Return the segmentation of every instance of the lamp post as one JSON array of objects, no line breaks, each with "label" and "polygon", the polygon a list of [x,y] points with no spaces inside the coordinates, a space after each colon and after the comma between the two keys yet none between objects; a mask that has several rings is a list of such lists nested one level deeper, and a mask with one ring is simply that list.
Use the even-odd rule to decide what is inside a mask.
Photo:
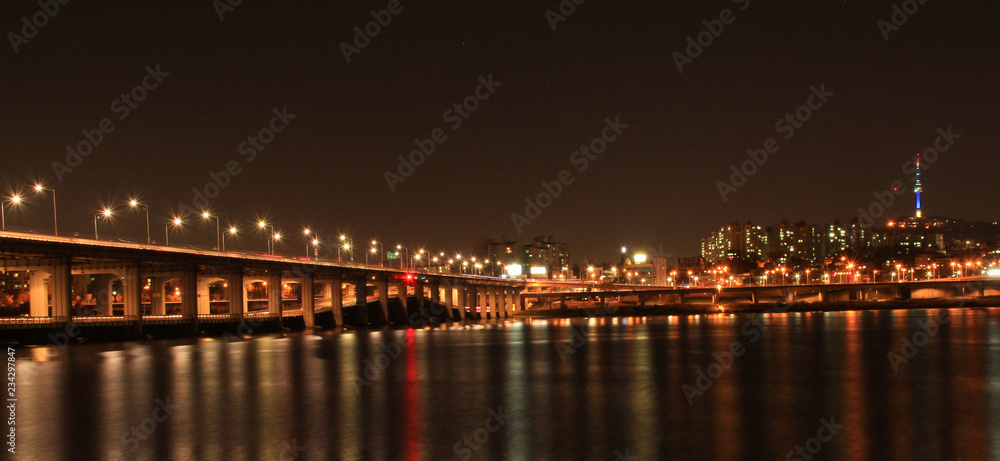
[{"label": "lamp post", "polygon": [[52,191],[53,205],[54,229],[54,235],[58,236],[57,210],[56,207],[56,193],[54,189],[44,187],[42,184],[37,184],[33,187],[36,193],[42,193],[45,191]]},{"label": "lamp post", "polygon": [[95,240],[98,240],[98,218],[102,217],[109,218],[112,216],[112,210],[106,208],[100,213],[95,216],[94,220]]},{"label": "lamp post", "polygon": [[147,245],[151,244],[151,240],[149,220],[148,206],[144,204],[139,203],[137,199],[130,199],[128,203],[132,209],[141,209],[145,212],[146,222]]},{"label": "lamp post", "polygon": [[178,227],[183,224],[183,220],[179,217],[175,217],[174,219],[165,226],[165,246],[169,246],[169,229],[172,224],[174,227]]},{"label": "lamp post", "polygon": [[235,236],[238,232],[239,231],[237,227],[233,226],[231,226],[228,230],[222,237],[222,251],[225,252],[226,235]]},{"label": "lamp post", "polygon": [[217,242],[216,251],[221,251],[221,241],[220,222],[219,217],[212,214],[206,210],[207,211],[203,211],[202,216],[203,219],[215,219],[216,223],[216,232]]},{"label": "lamp post", "polygon": [[378,250],[376,249],[378,248],[374,247],[370,249],[370,252],[366,252],[366,265],[369,265],[369,257],[368,259],[369,254],[376,254]]},{"label": "lamp post", "polygon": [[[396,255],[398,259],[399,257],[399,252],[402,251],[404,255],[408,255],[408,250],[407,248],[403,247],[399,244],[397,244],[396,248],[397,250]],[[403,258],[400,258],[400,268],[403,269],[403,267],[404,261],[408,261],[407,260]],[[408,262],[406,263],[409,264]]]},{"label": "lamp post", "polygon": [[[375,239],[373,239],[372,242],[373,250],[372,254],[380,254],[379,266],[381,267],[383,266],[384,252],[384,245],[380,243]],[[373,251],[377,249],[380,248],[382,252],[375,251]]]},{"label": "lamp post", "polygon": [[261,219],[258,223],[258,228],[264,231],[267,237],[267,250],[268,254],[274,254],[273,246],[273,242],[279,234],[274,233],[273,226],[269,226],[267,222]]},{"label": "lamp post", "polygon": [[346,235],[341,235],[340,238],[341,244],[338,248],[338,256],[342,262],[342,257],[341,250],[350,252],[351,256],[351,260],[353,261],[353,250],[352,252],[353,241],[345,236]]},{"label": "lamp post", "polygon": [[[0,201],[0,230],[6,231],[5,224],[4,207],[4,203]],[[12,205],[16,205],[21,203],[22,198],[18,195],[14,195],[8,199]]]}]

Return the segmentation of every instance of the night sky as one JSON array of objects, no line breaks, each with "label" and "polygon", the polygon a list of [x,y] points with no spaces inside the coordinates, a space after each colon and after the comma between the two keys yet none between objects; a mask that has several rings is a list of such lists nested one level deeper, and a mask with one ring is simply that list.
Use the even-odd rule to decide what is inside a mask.
[{"label": "night sky", "polygon": [[[291,234],[308,225],[325,234],[346,232],[358,242],[372,238],[440,251],[468,251],[475,238],[508,236],[523,241],[545,234],[570,244],[575,260],[616,260],[621,244],[682,256],[698,255],[699,239],[735,218],[767,225],[784,218],[820,223],[853,218],[896,179],[911,183],[903,164],[936,141],[939,126],[962,135],[923,172],[925,214],[972,220],[997,220],[998,128],[998,7],[995,2],[929,0],[885,39],[877,22],[891,19],[894,1],[801,1],[622,2],[587,0],[553,30],[544,12],[559,9],[559,2],[402,1],[402,10],[348,64],[340,47],[389,2],[289,2],[246,0],[220,17],[212,2],[96,2],[72,0],[14,52],[10,34],[0,52],[2,175],[9,189],[26,188],[39,179],[58,191],[60,233],[93,237],[93,217],[105,202],[123,212],[126,197],[137,194],[150,208],[154,240],[162,241],[166,219],[233,160],[241,170],[210,204],[210,208],[246,231],[231,247],[262,252],[265,243],[248,230],[259,215]],[[716,185],[771,136],[781,147],[724,202]],[[519,236],[510,214],[525,214],[525,199],[538,194],[565,169],[574,180]],[[680,73],[673,57],[727,7],[736,19]],[[397,172],[400,160],[439,127],[448,139],[391,192],[384,172]],[[51,202],[28,193],[28,207],[7,214],[9,227],[51,232]],[[67,163],[66,145],[76,146],[107,117],[115,127],[60,183],[52,162]],[[601,134],[607,117],[629,125],[583,172],[571,160],[572,153]],[[834,93],[787,141],[774,124],[807,102],[813,85]],[[467,97],[489,76],[500,84],[457,129],[445,112]],[[252,160],[239,146],[271,123],[274,108],[295,116]],[[0,10],[0,31],[21,34],[21,17],[41,11],[37,1],[5,2]],[[120,94],[129,92],[156,66],[169,75],[124,117]],[[101,223],[102,237],[144,240],[140,215],[119,214],[112,223]],[[170,242],[214,246],[213,226],[193,219]],[[886,215],[912,214],[912,194],[905,194]],[[293,255],[302,245],[285,244],[280,251]]]}]

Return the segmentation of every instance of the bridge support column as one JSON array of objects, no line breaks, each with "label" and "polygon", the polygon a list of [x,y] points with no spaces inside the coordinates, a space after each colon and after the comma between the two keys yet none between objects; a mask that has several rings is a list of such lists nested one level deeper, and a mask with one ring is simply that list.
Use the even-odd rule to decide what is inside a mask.
[{"label": "bridge support column", "polygon": [[786,303],[790,304],[795,302],[795,293],[793,290],[789,289],[787,291],[786,289],[786,294],[785,299],[786,297]]},{"label": "bridge support column", "polygon": [[282,291],[283,289],[282,274],[280,270],[271,269],[267,277],[267,282],[268,310],[269,314],[276,316],[279,329],[283,327],[282,309]]},{"label": "bridge support column", "polygon": [[369,322],[368,319],[368,310],[367,306],[368,290],[367,284],[370,279],[366,276],[361,276],[355,280],[355,311],[356,313],[352,321],[356,326],[367,326]]},{"label": "bridge support column", "polygon": [[211,313],[210,304],[211,299],[210,294],[208,279],[200,276],[197,281],[197,313],[200,315],[206,315]]},{"label": "bridge support column", "polygon": [[333,318],[333,327],[344,326],[343,311],[343,280],[341,275],[335,275],[331,280],[329,286],[331,303],[331,307]]},{"label": "bridge support column", "polygon": [[54,264],[51,268],[51,273],[50,290],[52,302],[51,316],[55,319],[71,322],[73,314],[72,309],[72,283],[73,279],[71,269],[71,262],[68,258]]},{"label": "bridge support column", "polygon": [[753,304],[757,304],[759,302],[758,299],[756,291],[751,291],[751,301]]},{"label": "bridge support column", "polygon": [[[49,317],[49,289],[46,281],[51,278],[51,274],[45,270],[36,270],[30,271],[29,282],[29,302],[30,308],[29,315],[32,317]],[[50,271],[50,268],[44,268]]]},{"label": "bridge support column", "polygon": [[819,302],[823,302],[826,298],[826,292],[823,290],[819,290],[817,293],[817,301]]},{"label": "bridge support column", "polygon": [[477,289],[478,299],[477,304],[479,308],[482,318],[491,318],[491,314],[488,309],[489,301],[489,293],[490,287],[486,286],[478,286]]},{"label": "bridge support column", "polygon": [[377,287],[380,307],[383,315],[383,318],[387,323],[389,318],[388,311],[388,280],[383,276],[377,280]]},{"label": "bridge support column", "polygon": [[190,321],[190,333],[196,333],[199,331],[198,312],[198,268],[188,268],[181,275],[180,281],[181,299],[181,310],[182,316]]},{"label": "bridge support column", "polygon": [[419,308],[425,308],[425,283],[421,280],[416,280],[414,285],[415,289],[415,294],[417,302]]},{"label": "bridge support column", "polygon": [[646,297],[644,293],[639,293],[638,296],[639,302],[639,306],[641,307],[645,307],[645,301]]},{"label": "bridge support column", "polygon": [[227,280],[228,288],[229,310],[230,315],[236,319],[240,324],[247,309],[246,299],[244,295],[245,290],[244,283],[244,275],[242,270],[238,270],[228,275]]},{"label": "bridge support column", "polygon": [[164,277],[153,277],[152,280],[153,285],[151,288],[151,309],[152,315],[166,315],[166,297],[167,293],[166,284],[170,279],[170,277]]},{"label": "bridge support column", "polygon": [[[450,321],[453,318],[452,309],[455,308],[454,296],[454,292],[455,286],[449,284],[445,284],[445,298],[444,303],[448,309],[448,317]],[[461,319],[464,319],[464,312],[463,308],[458,310],[463,311],[459,314]]]},{"label": "bridge support column", "polygon": [[112,301],[113,297],[112,288],[112,282],[117,278],[111,274],[99,274],[95,276],[96,290],[95,299],[98,315],[105,316],[109,316],[113,315]]},{"label": "bridge support column", "polygon": [[523,294],[524,293],[519,293],[515,296],[517,296],[518,305],[519,305],[521,310],[524,311],[526,310],[526,303],[527,305],[526,299]]},{"label": "bridge support column", "polygon": [[300,292],[302,300],[302,312],[305,328],[315,328],[315,298],[314,294],[315,288],[314,283],[316,278],[310,273],[301,275],[300,284]]},{"label": "bridge support column", "polygon": [[141,279],[141,270],[139,266],[125,268],[123,275],[123,293],[122,293],[124,304],[123,315],[127,318],[141,319],[142,316],[141,307],[142,294],[143,290]]}]

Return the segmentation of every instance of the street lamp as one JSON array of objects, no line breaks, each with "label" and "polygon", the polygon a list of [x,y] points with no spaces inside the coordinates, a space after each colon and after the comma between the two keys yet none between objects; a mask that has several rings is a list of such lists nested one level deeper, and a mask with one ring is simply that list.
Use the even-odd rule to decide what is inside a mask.
[{"label": "street lamp", "polygon": [[[3,202],[0,202],[0,230],[5,231],[5,217],[3,213],[4,208],[3,206]],[[20,204],[22,199],[19,195],[14,195],[8,199],[12,205],[16,205]]]},{"label": "street lamp", "polygon": [[216,223],[216,232],[217,242],[216,251],[221,251],[221,242],[220,221],[218,216],[213,216],[208,210],[203,210],[202,217],[204,219],[215,219]]},{"label": "street lamp", "polygon": [[151,244],[151,240],[149,220],[148,206],[144,204],[139,203],[138,200],[133,198],[128,201],[129,206],[133,209],[141,209],[145,212],[146,222],[147,245]]},{"label": "street lamp", "polygon": [[[397,244],[396,248],[397,250],[396,255],[398,259],[399,257],[399,252],[402,251],[404,255],[408,254],[408,249],[404,247],[403,247],[399,244]],[[400,258],[400,268],[403,269],[403,267],[404,261],[408,261],[404,258]]]},{"label": "street lamp", "polygon": [[382,255],[383,255],[379,261],[379,267],[383,266],[384,252],[384,245],[378,242],[376,241],[378,240],[373,239],[372,242],[373,250],[381,248],[381,252],[375,251],[371,252],[374,254],[375,253]]},{"label": "street lamp", "polygon": [[227,235],[235,237],[239,230],[236,226],[231,226],[225,234],[223,234],[222,239],[222,251],[225,252],[225,247],[226,237]]},{"label": "street lamp", "polygon": [[338,258],[340,258],[342,263],[342,255],[341,250],[350,252],[351,256],[351,260],[353,261],[353,251],[351,251],[353,243],[352,239],[348,239],[345,235],[341,235],[340,238],[341,244],[338,248]]},{"label": "street lamp", "polygon": [[280,234],[275,233],[273,226],[270,226],[265,220],[259,220],[258,223],[258,229],[263,230],[267,236],[267,248],[268,254],[274,254],[274,247],[273,243],[280,238]]},{"label": "street lamp", "polygon": [[368,259],[369,254],[376,254],[378,250],[376,249],[378,248],[374,247],[370,249],[370,252],[366,252],[366,265],[369,265],[369,257]]},{"label": "street lamp", "polygon": [[172,221],[165,226],[165,246],[169,246],[169,229],[172,224],[174,227],[178,227],[183,224],[183,220],[179,217],[174,217]]},{"label": "street lamp", "polygon": [[54,228],[54,235],[58,236],[58,229],[56,203],[56,195],[55,190],[50,188],[46,188],[41,184],[37,184],[33,187],[36,193],[42,193],[45,191],[51,191],[53,199],[53,206]]},{"label": "street lamp", "polygon": [[95,236],[95,240],[98,240],[98,218],[102,217],[106,218],[110,218],[112,215],[112,209],[105,208],[101,213],[95,215],[94,222]]}]

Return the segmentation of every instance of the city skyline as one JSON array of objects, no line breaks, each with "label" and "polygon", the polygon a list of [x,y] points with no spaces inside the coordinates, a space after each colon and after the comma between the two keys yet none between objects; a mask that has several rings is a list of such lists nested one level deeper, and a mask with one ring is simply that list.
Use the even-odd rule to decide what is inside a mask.
[{"label": "city skyline", "polygon": [[[584,4],[553,26],[542,7],[403,3],[401,12],[347,62],[343,50],[385,5],[324,6],[241,5],[220,12],[210,5],[109,7],[65,5],[25,43],[12,44],[2,71],[9,88],[2,134],[7,141],[3,179],[9,188],[29,187],[36,179],[59,191],[60,227],[86,235],[102,203],[140,196],[160,226],[184,205],[199,202],[195,189],[212,196],[209,209],[249,222],[262,215],[291,227],[309,226],[335,233],[401,238],[437,247],[464,247],[476,235],[518,234],[512,218],[555,181],[563,189],[519,235],[558,235],[578,249],[580,260],[613,259],[620,243],[633,242],[694,256],[703,233],[737,216],[770,223],[791,216],[813,222],[837,216],[846,222],[896,180],[911,185],[906,166],[913,154],[934,146],[942,131],[961,135],[921,175],[934,193],[923,197],[925,214],[991,222],[1000,213],[995,202],[973,199],[994,193],[988,165],[998,142],[993,102],[997,45],[986,22],[991,7],[972,3],[926,4],[895,31],[879,25],[893,15],[892,4],[765,4],[741,1],[687,6]],[[737,18],[679,71],[676,59],[725,7]],[[718,188],[770,139],[777,150],[723,201]],[[3,6],[9,32],[23,36],[21,19],[40,10],[36,4]],[[616,116],[624,128],[601,154],[584,152]],[[32,206],[29,227],[45,229],[48,212]],[[70,152],[101,139],[77,165]],[[411,224],[429,217],[442,224],[433,231]],[[909,197],[886,212],[902,214],[912,206]],[[129,223],[122,234],[142,234],[143,222]],[[185,33],[176,37],[168,23],[185,22]],[[826,97],[819,109],[799,110],[817,104],[814,88]],[[605,24],[628,24],[611,32]]]}]

